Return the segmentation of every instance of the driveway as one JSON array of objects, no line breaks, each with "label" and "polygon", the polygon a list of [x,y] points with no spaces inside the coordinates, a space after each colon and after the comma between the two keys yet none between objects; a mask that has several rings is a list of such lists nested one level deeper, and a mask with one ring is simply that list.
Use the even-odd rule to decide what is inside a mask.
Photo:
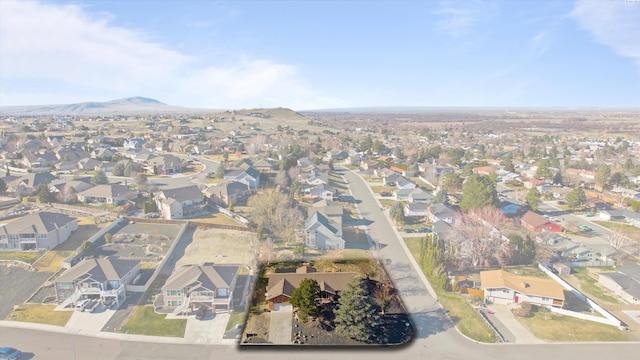
[{"label": "driveway", "polygon": [[73,311],[73,314],[65,326],[66,328],[90,332],[100,332],[114,314],[116,310],[109,309],[105,309],[103,305],[100,305],[93,313],[81,311]]},{"label": "driveway", "polygon": [[230,342],[227,340],[223,341],[223,337],[230,315],[229,313],[218,313],[214,314],[209,310],[203,320],[196,319],[194,314],[187,317],[187,322],[184,339],[189,342],[200,344],[212,344],[235,343],[235,339]]},{"label": "driveway", "polygon": [[[538,344],[545,343],[544,341],[536,337],[517,320],[511,312],[511,307],[503,304],[490,304],[486,307],[495,313],[489,316],[490,318],[499,331],[505,328],[507,329],[507,333],[502,335],[509,341],[519,344]],[[498,322],[494,322],[493,318],[497,318]]]},{"label": "driveway", "polygon": [[285,306],[281,304],[280,307],[270,313],[270,318],[269,335],[268,342],[275,344],[291,344],[292,328],[292,305],[287,305]]}]

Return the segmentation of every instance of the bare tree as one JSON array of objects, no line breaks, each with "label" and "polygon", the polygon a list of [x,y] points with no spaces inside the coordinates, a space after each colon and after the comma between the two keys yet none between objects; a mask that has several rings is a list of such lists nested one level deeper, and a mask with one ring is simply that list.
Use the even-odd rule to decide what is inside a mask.
[{"label": "bare tree", "polygon": [[385,311],[386,308],[396,295],[394,290],[392,286],[388,283],[384,282],[385,283],[378,283],[374,291],[373,295],[378,301],[381,308],[381,312],[384,317]]},{"label": "bare tree", "polygon": [[612,229],[609,234],[608,236],[609,244],[616,249],[619,250],[629,244],[629,240],[620,229]]},{"label": "bare tree", "polygon": [[447,234],[445,239],[454,256],[457,260],[461,268],[472,268],[487,267],[491,266],[494,261],[503,266],[507,264],[511,256],[511,251],[502,234],[502,229],[511,225],[511,221],[498,209],[488,206],[482,208],[474,209],[466,213],[460,213],[456,216],[456,220],[455,224]]},{"label": "bare tree", "polygon": [[251,218],[259,228],[276,235],[289,242],[290,240],[295,239],[296,229],[301,225],[302,219],[302,215],[298,209],[290,202],[288,196],[279,192],[274,189],[269,189],[252,196],[249,200],[249,205],[253,207],[251,214]]}]

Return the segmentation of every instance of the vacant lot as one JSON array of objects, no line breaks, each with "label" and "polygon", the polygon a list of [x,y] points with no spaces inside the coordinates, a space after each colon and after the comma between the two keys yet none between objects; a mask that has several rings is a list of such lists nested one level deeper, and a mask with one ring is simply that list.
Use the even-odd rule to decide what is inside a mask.
[{"label": "vacant lot", "polygon": [[259,244],[254,233],[234,230],[220,229],[197,229],[194,234],[192,242],[186,247],[184,255],[176,264],[176,268],[188,264],[197,264],[207,262],[211,262],[219,264],[235,264],[248,265],[255,269],[256,260]]},{"label": "vacant lot", "polygon": [[18,305],[26,301],[52,274],[48,272],[34,272],[21,267],[0,265],[0,319],[4,318],[11,313],[14,305]]}]

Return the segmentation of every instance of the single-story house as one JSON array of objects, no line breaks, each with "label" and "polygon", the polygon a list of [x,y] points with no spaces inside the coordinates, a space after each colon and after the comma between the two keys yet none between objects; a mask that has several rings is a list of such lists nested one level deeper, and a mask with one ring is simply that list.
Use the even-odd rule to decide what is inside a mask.
[{"label": "single-story house", "polygon": [[320,298],[327,302],[334,301],[339,292],[346,289],[349,282],[360,275],[354,272],[315,272],[314,268],[305,266],[297,269],[295,273],[275,273],[268,276],[267,292],[265,296],[269,309],[276,310],[282,304],[287,304],[293,292],[305,278],[316,280],[320,287],[321,293]]},{"label": "single-story house", "polygon": [[129,189],[127,186],[119,184],[101,184],[80,192],[77,195],[78,200],[84,203],[96,203],[112,205],[119,205],[129,200],[137,199],[137,193]]},{"label": "single-story house", "polygon": [[440,203],[435,203],[428,206],[426,217],[433,223],[434,223],[440,220],[446,222],[450,224],[454,224],[455,220],[456,210],[446,204]]},{"label": "single-story house", "polygon": [[424,203],[416,203],[410,202],[406,204],[404,208],[404,212],[405,216],[416,216],[423,217],[427,215],[428,204]]},{"label": "single-story house", "polygon": [[521,219],[521,226],[525,227],[529,231],[538,233],[539,232],[547,231],[556,232],[562,232],[563,228],[559,225],[540,215],[532,211],[527,211]]},{"label": "single-story house", "polygon": [[563,287],[552,279],[545,279],[534,277],[529,277],[514,275],[502,270],[480,271],[480,276],[481,286],[484,291],[484,301],[488,303],[506,304],[528,302],[535,305],[545,306],[562,307],[565,299]]},{"label": "single-story house", "polygon": [[634,264],[630,265],[624,266],[617,268],[618,272],[600,273],[598,279],[598,283],[605,287],[628,303],[633,304],[640,305],[640,265]]}]

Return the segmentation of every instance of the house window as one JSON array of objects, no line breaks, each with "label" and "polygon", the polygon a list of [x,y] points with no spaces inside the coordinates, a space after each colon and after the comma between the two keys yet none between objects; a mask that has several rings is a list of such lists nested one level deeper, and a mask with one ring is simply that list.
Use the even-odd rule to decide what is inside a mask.
[{"label": "house window", "polygon": [[48,238],[48,234],[44,233],[45,234],[37,234],[37,238],[40,239],[46,239]]},{"label": "house window", "polygon": [[228,289],[226,288],[221,288],[217,289],[218,296],[228,296]]},{"label": "house window", "polygon": [[171,300],[169,301],[168,302],[168,306],[180,306],[182,302],[183,301],[177,300]]},{"label": "house window", "polygon": [[166,292],[167,296],[181,296],[181,290],[167,290]]}]

